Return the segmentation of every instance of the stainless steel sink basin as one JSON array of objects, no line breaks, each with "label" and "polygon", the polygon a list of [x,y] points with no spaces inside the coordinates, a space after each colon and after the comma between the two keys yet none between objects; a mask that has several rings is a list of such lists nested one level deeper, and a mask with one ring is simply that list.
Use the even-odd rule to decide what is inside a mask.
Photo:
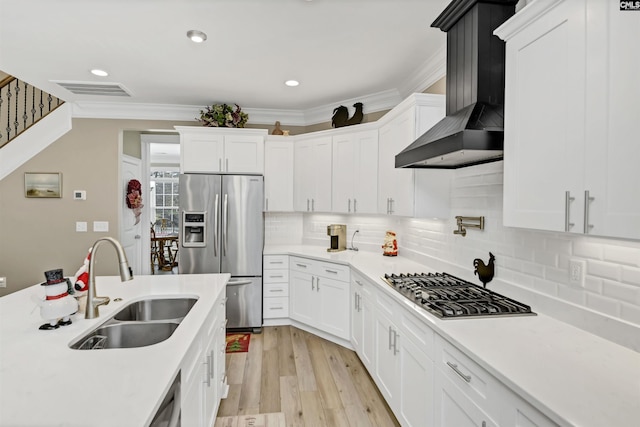
[{"label": "stainless steel sink basin", "polygon": [[159,298],[147,299],[133,302],[127,305],[114,315],[96,328],[75,340],[69,345],[71,349],[84,350],[112,349],[117,348],[135,348],[149,346],[164,341],[170,337],[197,301],[195,297],[175,297],[173,298]]},{"label": "stainless steel sink basin", "polygon": [[80,339],[76,343],[71,345],[71,349],[87,350],[121,348],[134,348],[143,347],[159,343],[170,337],[178,326],[179,322],[166,322],[148,323],[127,323],[115,324],[99,327]]},{"label": "stainless steel sink basin", "polygon": [[168,299],[148,299],[134,302],[126,306],[115,315],[114,319],[120,321],[149,321],[175,319],[184,318],[198,300],[195,298],[170,298]]}]

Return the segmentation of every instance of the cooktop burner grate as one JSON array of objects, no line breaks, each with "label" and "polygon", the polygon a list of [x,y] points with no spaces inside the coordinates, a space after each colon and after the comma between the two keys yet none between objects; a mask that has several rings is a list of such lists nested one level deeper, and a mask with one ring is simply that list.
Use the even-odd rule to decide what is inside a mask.
[{"label": "cooktop burner grate", "polygon": [[472,283],[466,281],[446,273],[416,273],[412,274],[385,274],[383,280],[396,290],[429,312],[443,319],[477,317],[536,315],[529,306]]}]

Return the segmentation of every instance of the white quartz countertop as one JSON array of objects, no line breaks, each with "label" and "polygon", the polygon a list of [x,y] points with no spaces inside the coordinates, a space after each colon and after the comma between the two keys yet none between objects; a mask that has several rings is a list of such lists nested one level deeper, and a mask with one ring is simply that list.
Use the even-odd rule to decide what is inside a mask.
[{"label": "white quartz countertop", "polygon": [[[81,314],[72,315],[72,325],[49,331],[38,330],[39,326],[45,323],[30,296],[44,297],[44,291],[39,284],[0,298],[0,426],[80,426],[84,427],[103,426],[147,426],[179,369],[183,358],[194,340],[229,278],[228,274],[136,276],[132,281],[121,282],[119,277],[96,277],[97,295],[111,297],[109,305],[99,307],[100,318],[88,320]],[[150,297],[167,298],[176,296],[196,296],[198,301],[168,340],[142,348],[91,350],[74,350],[69,348],[69,343],[98,326],[130,302]],[[118,303],[114,298],[123,298]]]},{"label": "white quartz countertop", "polygon": [[329,253],[322,246],[271,246],[264,249],[265,254],[288,254],[349,265],[369,279],[406,307],[421,316],[434,331],[461,350],[521,397],[560,425],[573,426],[616,427],[637,426],[640,419],[640,353],[542,314],[520,317],[442,320],[426,312],[390,288],[381,278],[386,273],[427,272],[432,271],[429,267],[401,257],[385,257],[377,253],[348,251]]}]

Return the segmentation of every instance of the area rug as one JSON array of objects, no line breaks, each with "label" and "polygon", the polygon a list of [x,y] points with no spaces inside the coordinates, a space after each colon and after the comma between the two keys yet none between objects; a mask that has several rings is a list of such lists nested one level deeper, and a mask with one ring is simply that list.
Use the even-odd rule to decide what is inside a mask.
[{"label": "area rug", "polygon": [[247,333],[226,333],[226,353],[234,353],[247,352],[249,347],[250,337],[251,335]]}]

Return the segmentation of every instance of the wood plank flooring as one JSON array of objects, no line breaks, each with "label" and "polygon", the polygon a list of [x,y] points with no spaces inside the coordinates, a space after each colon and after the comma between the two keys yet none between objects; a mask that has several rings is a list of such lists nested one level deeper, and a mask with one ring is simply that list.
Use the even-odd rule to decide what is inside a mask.
[{"label": "wood plank flooring", "polygon": [[271,427],[290,426],[313,427],[400,426],[368,373],[354,352],[316,336],[291,326],[273,327],[264,327],[262,334],[252,334],[248,353],[226,354],[227,377],[229,388],[228,398],[222,400],[215,427],[267,426]]}]

